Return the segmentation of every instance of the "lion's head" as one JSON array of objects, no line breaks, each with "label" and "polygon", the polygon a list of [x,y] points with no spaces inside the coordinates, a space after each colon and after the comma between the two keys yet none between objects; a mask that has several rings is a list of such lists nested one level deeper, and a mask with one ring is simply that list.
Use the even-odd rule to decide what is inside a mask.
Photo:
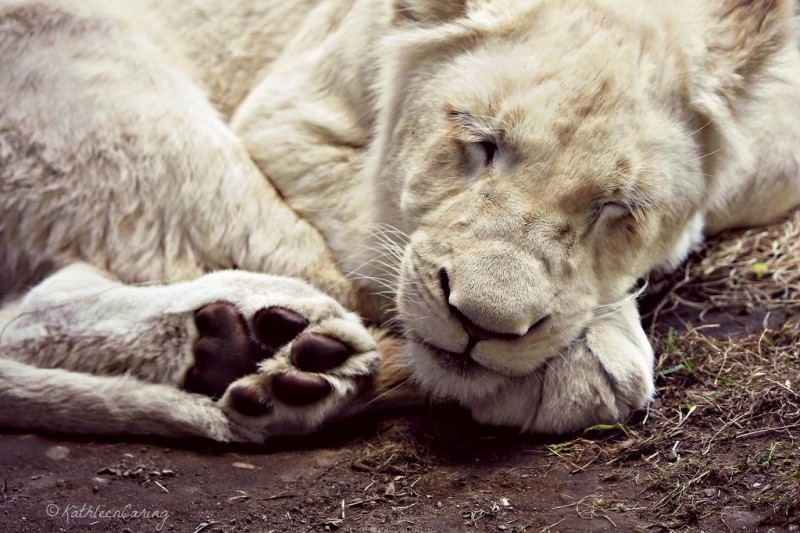
[{"label": "lion's head", "polygon": [[[701,239],[704,211],[713,182],[712,155],[725,141],[715,122],[729,110],[735,89],[707,64],[717,54],[735,54],[734,48],[712,50],[704,30],[717,21],[719,40],[725,41],[722,15],[695,2],[669,7],[657,2],[586,2],[489,0],[466,2],[405,1],[395,31],[384,43],[379,128],[368,166],[383,197],[382,218],[409,236],[399,255],[397,305],[409,343],[409,355],[418,383],[435,395],[474,404],[511,380],[530,374],[580,336],[591,322],[629,297],[637,281],[656,268],[676,266]],[[741,19],[761,17],[760,33],[772,20],[776,2],[756,2],[762,11],[731,0],[716,6],[742,10]]]}]

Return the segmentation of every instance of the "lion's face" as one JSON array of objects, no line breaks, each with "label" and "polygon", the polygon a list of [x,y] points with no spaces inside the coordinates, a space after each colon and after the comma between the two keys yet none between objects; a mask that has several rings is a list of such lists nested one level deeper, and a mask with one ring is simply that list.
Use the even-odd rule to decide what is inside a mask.
[{"label": "lion's face", "polygon": [[410,343],[409,355],[417,379],[433,394],[465,400],[483,397],[510,379],[531,374],[547,360],[580,336],[590,322],[629,294],[636,281],[655,267],[680,261],[699,237],[702,221],[698,214],[706,190],[701,164],[703,150],[691,133],[704,125],[696,117],[682,112],[686,90],[674,57],[651,35],[648,42],[617,39],[620,27],[560,22],[547,31],[539,20],[505,22],[441,39],[426,48],[409,40],[399,44],[397,54],[411,54],[399,62],[393,107],[385,113],[395,118],[380,161],[386,188],[399,192],[399,224],[410,237],[401,258],[397,304]]}]

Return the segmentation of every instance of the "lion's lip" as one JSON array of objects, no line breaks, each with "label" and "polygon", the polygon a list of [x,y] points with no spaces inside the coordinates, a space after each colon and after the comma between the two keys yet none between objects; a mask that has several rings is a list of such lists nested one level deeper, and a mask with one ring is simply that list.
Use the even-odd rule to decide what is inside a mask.
[{"label": "lion's lip", "polygon": [[453,370],[462,373],[474,372],[478,370],[488,370],[473,359],[470,353],[475,343],[470,343],[464,352],[455,352],[444,349],[434,345],[421,338],[417,338],[410,339],[416,344],[424,348],[434,359],[440,366],[447,370]]}]

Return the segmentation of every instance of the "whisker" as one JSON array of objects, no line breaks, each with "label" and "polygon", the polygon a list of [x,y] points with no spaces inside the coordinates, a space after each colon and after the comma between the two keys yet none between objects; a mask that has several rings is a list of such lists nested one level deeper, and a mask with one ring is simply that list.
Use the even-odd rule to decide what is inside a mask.
[{"label": "whisker", "polygon": [[592,310],[593,314],[590,323],[603,318],[619,310],[625,304],[639,299],[646,291],[649,282],[646,279],[642,286],[635,291],[616,301],[608,304],[599,305]]},{"label": "whisker", "polygon": [[390,394],[405,385],[411,381],[411,376],[403,380],[385,391],[369,401],[363,407],[368,407],[382,398]]}]

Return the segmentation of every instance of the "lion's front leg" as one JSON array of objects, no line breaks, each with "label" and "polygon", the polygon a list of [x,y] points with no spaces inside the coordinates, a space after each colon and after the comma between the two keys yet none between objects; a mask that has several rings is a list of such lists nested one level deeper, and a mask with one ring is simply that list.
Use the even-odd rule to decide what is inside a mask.
[{"label": "lion's front leg", "polygon": [[[236,271],[220,271],[189,282],[154,286],[127,286],[86,264],[76,264],[59,271],[34,289],[17,307],[2,336],[3,354],[28,366],[4,362],[0,369],[0,402],[4,405],[33,404],[36,415],[2,413],[0,424],[23,428],[86,433],[124,433],[165,435],[200,435],[219,440],[260,441],[273,435],[307,433],[351,407],[358,395],[370,387],[381,360],[377,344],[358,318],[328,296],[298,279]],[[107,407],[98,418],[82,418],[79,413],[94,410],[99,404]],[[228,419],[227,427],[220,429],[220,420]]]},{"label": "lion's front leg", "polygon": [[514,380],[494,397],[472,407],[473,416],[480,422],[515,426],[524,430],[539,433],[563,433],[582,429],[600,423],[611,423],[624,420],[635,410],[644,407],[654,395],[654,358],[652,348],[640,324],[635,302],[626,302],[615,311],[594,320],[578,340],[551,359],[533,375]]}]

